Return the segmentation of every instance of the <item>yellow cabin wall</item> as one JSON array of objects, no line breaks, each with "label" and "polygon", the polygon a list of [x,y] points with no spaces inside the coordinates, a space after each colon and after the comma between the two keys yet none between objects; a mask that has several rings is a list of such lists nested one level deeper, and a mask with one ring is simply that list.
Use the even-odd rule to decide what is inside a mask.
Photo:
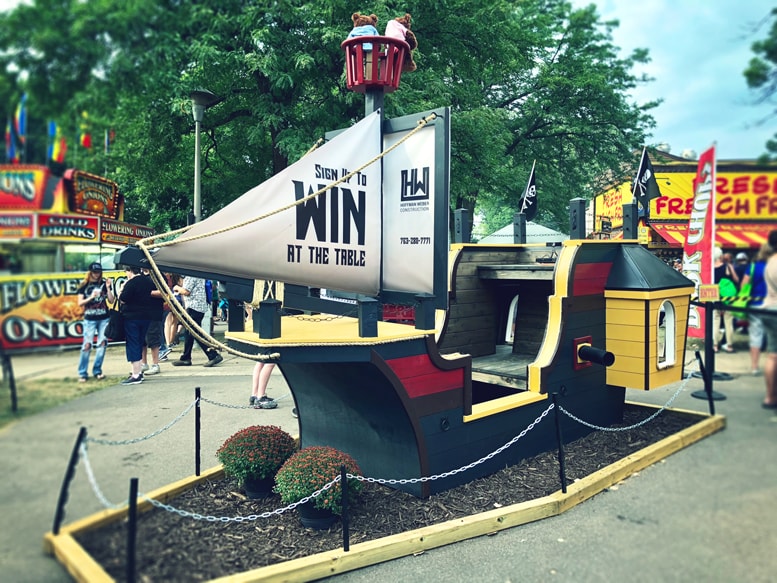
[{"label": "yellow cabin wall", "polygon": [[[663,290],[659,292],[636,292],[632,295],[625,292],[619,292],[606,299],[606,327],[607,333],[606,344],[607,350],[615,355],[615,363],[607,369],[607,381],[609,385],[645,390],[659,387],[679,381],[682,377],[689,299],[689,295],[676,295],[681,290]],[[675,345],[674,364],[664,368],[658,367],[658,324],[660,308],[665,300],[673,304],[675,312]]]}]

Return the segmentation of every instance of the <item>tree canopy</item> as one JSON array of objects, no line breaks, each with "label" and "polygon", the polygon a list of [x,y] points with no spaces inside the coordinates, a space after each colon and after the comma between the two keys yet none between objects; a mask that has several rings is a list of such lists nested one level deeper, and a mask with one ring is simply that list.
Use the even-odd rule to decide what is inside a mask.
[{"label": "tree canopy", "polygon": [[[750,61],[744,72],[745,77],[749,87],[760,91],[759,101],[767,102],[777,96],[777,7],[771,11],[770,18],[772,25],[766,37],[752,44],[752,51],[755,55]],[[777,160],[777,132],[772,140],[768,140],[765,146],[767,151],[764,157],[766,161],[773,159]],[[777,107],[773,113],[777,114]]]},{"label": "tree canopy", "polygon": [[[106,175],[117,182],[126,199],[126,219],[166,230],[184,225],[192,202],[194,131],[189,95],[193,89],[207,88],[220,98],[205,114],[202,126],[202,216],[207,216],[303,155],[326,131],[346,127],[364,115],[363,97],[346,89],[341,44],[351,29],[352,4],[343,0],[131,0],[37,0],[0,16],[0,94],[9,115],[23,92],[28,95],[28,162],[44,163],[47,121],[54,118],[69,136],[67,165]],[[634,65],[648,61],[648,52],[642,49],[622,58],[610,35],[617,22],[601,22],[593,5],[575,11],[565,0],[408,1],[376,0],[369,11],[378,14],[380,32],[388,20],[410,11],[419,45],[414,56],[419,70],[404,74],[399,90],[385,98],[387,118],[445,106],[452,107],[451,205],[484,216],[485,230],[494,230],[511,221],[535,159],[539,208],[536,222],[567,232],[569,199],[595,195],[599,177],[627,178],[654,122],[649,112],[657,103],[632,103],[631,89],[650,80],[633,74]],[[75,145],[75,133],[85,122],[80,113],[88,111],[88,129],[96,139],[91,151]],[[100,143],[106,130],[116,136],[107,153]]]}]

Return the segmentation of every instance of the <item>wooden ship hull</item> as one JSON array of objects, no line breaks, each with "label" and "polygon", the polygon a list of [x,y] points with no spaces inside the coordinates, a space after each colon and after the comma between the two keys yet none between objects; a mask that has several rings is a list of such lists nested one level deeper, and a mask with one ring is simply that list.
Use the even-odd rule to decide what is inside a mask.
[{"label": "wooden ship hull", "polygon": [[[545,415],[555,395],[558,405],[589,423],[605,427],[621,422],[626,388],[649,389],[681,380],[687,315],[692,283],[635,243],[570,241],[563,244],[553,264],[543,262],[553,251],[546,247],[457,245],[451,252],[449,308],[438,315],[436,329],[420,330],[409,325],[378,321],[376,335],[363,336],[358,317],[280,316],[270,339],[253,332],[227,332],[228,344],[239,351],[277,356],[276,361],[291,390],[299,413],[301,446],[328,445],[351,453],[369,477],[404,480],[395,487],[423,497],[476,479],[557,446],[555,412]],[[532,430],[506,450],[465,471],[432,480],[428,479],[481,460],[536,422]],[[564,441],[574,440],[591,430],[562,413],[558,416]],[[579,355],[583,345],[598,349],[593,362]],[[503,342],[506,326],[514,327],[512,344]],[[673,311],[659,326],[661,308]],[[660,340],[658,335],[671,333],[674,338]]]},{"label": "wooden ship hull", "polygon": [[[395,486],[422,497],[469,481],[556,446],[555,412],[545,415],[553,401],[591,424],[606,426],[621,422],[626,388],[646,390],[681,380],[689,304],[694,284],[634,241],[571,240],[557,245],[449,245],[450,110],[445,108],[385,121],[379,109],[266,182],[248,192],[172,241],[161,235],[118,253],[115,262],[150,267],[159,280],[159,270],[222,280],[235,307],[230,313],[227,349],[243,355],[273,357],[291,389],[298,412],[301,446],[328,445],[352,454],[368,476],[402,481]],[[241,303],[253,301],[256,279],[284,282],[283,300],[265,299],[253,315],[253,330],[246,331]],[[413,309],[411,325],[385,321],[389,305]],[[564,440],[575,439],[589,429],[559,414]],[[320,287],[351,294],[355,304],[326,300],[315,293]],[[533,429],[501,454],[481,460],[535,423]],[[570,205],[570,217],[584,214],[584,208]],[[447,473],[480,461],[465,472]]]}]

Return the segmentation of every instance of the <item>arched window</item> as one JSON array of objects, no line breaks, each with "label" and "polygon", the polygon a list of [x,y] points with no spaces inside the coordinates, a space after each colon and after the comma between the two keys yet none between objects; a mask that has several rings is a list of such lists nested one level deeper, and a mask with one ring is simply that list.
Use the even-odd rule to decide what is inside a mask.
[{"label": "arched window", "polygon": [[506,344],[513,344],[515,333],[515,329],[518,306],[519,295],[516,295],[512,300],[509,307],[504,339]]},{"label": "arched window", "polygon": [[657,361],[659,369],[667,368],[674,365],[676,361],[676,346],[675,342],[677,321],[675,308],[671,301],[666,300],[661,303],[658,316],[657,353]]}]

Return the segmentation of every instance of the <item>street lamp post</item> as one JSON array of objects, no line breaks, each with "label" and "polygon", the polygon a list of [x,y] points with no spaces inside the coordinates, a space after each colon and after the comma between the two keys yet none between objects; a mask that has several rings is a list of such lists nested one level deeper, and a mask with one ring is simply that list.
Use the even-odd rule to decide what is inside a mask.
[{"label": "street lamp post", "polygon": [[195,123],[195,152],[194,175],[194,198],[193,202],[194,210],[194,223],[201,221],[201,185],[200,178],[201,174],[200,163],[200,143],[201,123],[203,119],[205,109],[216,103],[218,99],[216,95],[209,91],[204,89],[199,89],[191,92],[190,96],[192,104],[192,112]]}]

